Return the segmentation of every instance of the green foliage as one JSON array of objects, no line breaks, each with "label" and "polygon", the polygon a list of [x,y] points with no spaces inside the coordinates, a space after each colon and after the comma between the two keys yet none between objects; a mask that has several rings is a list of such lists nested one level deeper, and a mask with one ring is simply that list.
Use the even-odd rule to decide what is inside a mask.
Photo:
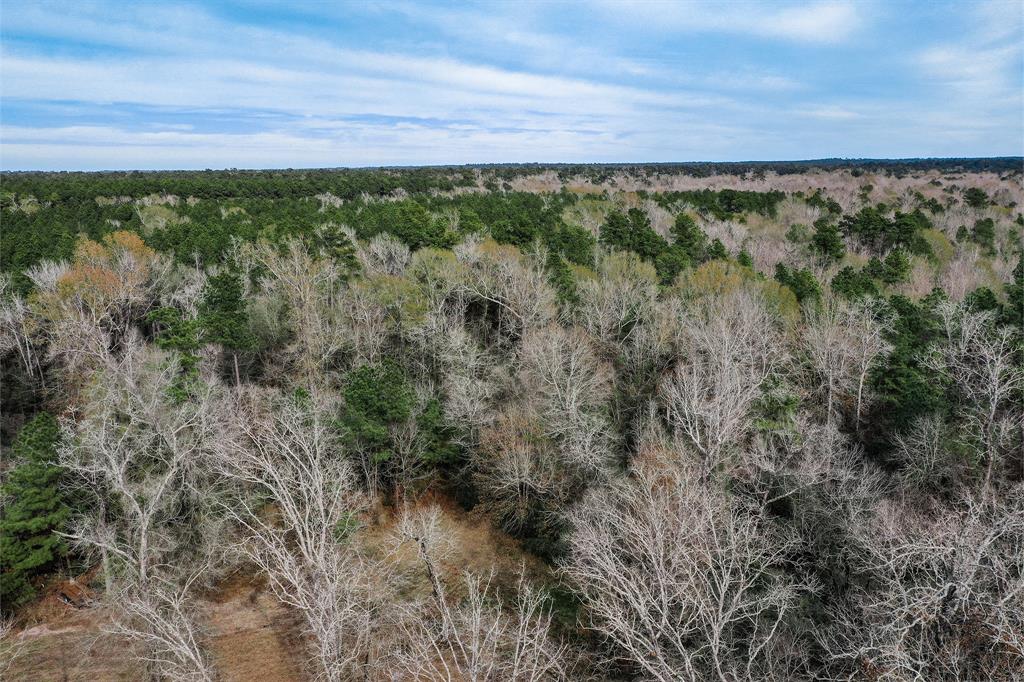
[{"label": "green foliage", "polygon": [[358,271],[360,266],[356,254],[355,246],[347,234],[337,225],[330,223],[323,226],[315,233],[314,246],[326,257],[332,260],[343,269],[345,273],[350,274]]},{"label": "green foliage", "polygon": [[898,247],[912,254],[932,256],[931,245],[922,232],[932,228],[930,220],[918,208],[910,213],[896,212],[892,220],[885,217],[886,206],[880,204],[875,207],[866,207],[854,215],[843,216],[840,226],[846,234],[856,238],[863,244],[879,252],[884,252]]},{"label": "green foliage", "polygon": [[712,216],[720,220],[733,219],[744,213],[753,212],[768,217],[776,217],[778,204],[785,198],[785,193],[778,191],[761,192],[726,189],[717,191],[707,189],[675,192],[667,192],[657,195],[656,200],[664,207],[668,208],[675,204],[684,203],[691,205],[703,214]]},{"label": "green foliage", "polygon": [[880,250],[884,248],[892,230],[892,223],[884,216],[879,208],[867,206],[861,209],[857,214],[844,216],[840,223],[840,227],[846,234],[857,237],[864,244]]},{"label": "green foliage", "polygon": [[350,372],[343,392],[345,407],[341,421],[350,444],[361,449],[371,451],[376,461],[388,461],[393,453],[389,427],[396,426],[409,419],[416,398],[400,366],[390,359],[379,364],[362,366]]},{"label": "green foliage", "polygon": [[795,223],[790,226],[785,235],[787,240],[794,243],[801,244],[809,242],[812,238],[812,234],[809,228],[805,225],[799,223]]},{"label": "green foliage", "polygon": [[558,253],[551,251],[547,257],[546,266],[549,282],[556,292],[559,302],[563,304],[574,304],[578,302],[578,297],[575,274],[572,269]]},{"label": "green foliage", "polygon": [[161,349],[177,351],[181,373],[171,388],[172,398],[179,402],[187,399],[199,378],[200,324],[198,320],[186,318],[181,310],[173,307],[161,307],[149,313],[145,320],[154,326],[155,342]]},{"label": "green foliage", "polygon": [[838,227],[832,224],[828,219],[823,218],[816,221],[814,225],[814,233],[811,239],[811,248],[826,262],[838,262],[845,255],[846,249],[842,235]]},{"label": "green foliage", "polygon": [[921,233],[932,228],[932,223],[918,208],[910,213],[896,213],[892,222],[889,234],[893,244],[905,248],[911,253],[924,256],[931,255],[931,246]]},{"label": "green foliage", "polygon": [[799,269],[789,267],[779,262],[775,269],[775,280],[791,289],[800,303],[819,300],[821,295],[821,286],[811,271],[807,268]]},{"label": "green foliage", "polygon": [[970,239],[975,243],[982,247],[987,254],[991,255],[995,255],[995,224],[992,218],[984,218],[976,221],[970,235]]},{"label": "green foliage", "polygon": [[253,342],[248,327],[248,319],[243,296],[243,287],[240,275],[232,270],[226,269],[218,274],[210,276],[205,283],[200,302],[198,322],[204,342],[219,344],[230,352],[237,352],[249,348]]},{"label": "green foliage", "polygon": [[989,198],[986,192],[980,188],[970,187],[964,193],[964,201],[971,207],[977,209],[983,208],[989,205]]},{"label": "green foliage", "polygon": [[456,240],[455,235],[447,233],[441,221],[436,219],[418,202],[408,201],[386,202],[366,206],[367,219],[361,223],[363,227],[360,236],[373,236],[382,232],[388,232],[414,250],[425,247],[447,248],[454,244]]},{"label": "green foliage", "polygon": [[706,258],[707,244],[707,236],[699,227],[691,216],[681,212],[677,217],[671,231],[675,245],[683,249],[692,264],[702,263]]},{"label": "green foliage", "polygon": [[904,296],[893,296],[880,312],[894,321],[886,339],[893,345],[892,351],[873,371],[871,381],[878,399],[871,412],[866,432],[870,443],[877,447],[885,446],[894,433],[904,431],[919,417],[936,412],[948,406],[943,395],[943,383],[926,364],[930,346],[937,338],[939,331],[939,321],[935,311],[935,305],[945,297],[938,289],[916,305]]},{"label": "green foliage", "polygon": [[870,275],[851,266],[846,266],[837,273],[833,278],[830,285],[833,291],[847,299],[852,300],[868,296],[877,297],[879,293],[876,284]]},{"label": "green foliage", "polygon": [[596,240],[590,232],[580,227],[563,225],[547,238],[546,243],[549,249],[555,251],[571,263],[588,267],[592,267],[594,263],[594,251],[596,244]]},{"label": "green foliage", "polygon": [[465,207],[458,208],[459,222],[459,229],[462,234],[476,234],[486,232],[486,226],[478,213],[471,208]]},{"label": "green foliage", "polygon": [[14,467],[8,474],[0,491],[3,501],[3,511],[0,522],[0,601],[5,611],[13,610],[34,596],[33,579],[52,567],[65,550],[62,540],[56,533],[63,525],[69,513],[60,488],[62,470],[55,462],[60,433],[56,420],[49,413],[40,413],[20,430],[11,450]]},{"label": "green foliage", "polygon": [[512,244],[520,247],[524,247],[534,241],[539,235],[536,225],[531,223],[515,222],[505,219],[498,221],[492,225],[491,232],[493,237],[497,242],[505,244]]},{"label": "green foliage", "polygon": [[716,238],[712,242],[707,251],[707,260],[713,261],[714,260],[723,260],[728,259],[729,255],[724,245],[720,240]]},{"label": "green foliage", "polygon": [[964,301],[968,308],[975,312],[989,312],[998,314],[1001,310],[1001,305],[992,290],[987,287],[980,287],[965,297]]},{"label": "green foliage", "polygon": [[754,266],[752,257],[745,249],[741,249],[741,250],[737,256],[737,263],[745,267],[753,268]]},{"label": "green foliage", "polygon": [[813,206],[826,211],[831,214],[839,216],[842,212],[842,208],[837,201],[829,197],[823,195],[822,190],[818,189],[809,197],[805,201],[809,206]]},{"label": "green foliage", "polygon": [[910,261],[907,255],[903,250],[898,248],[890,252],[886,257],[884,261],[884,271],[881,279],[888,284],[894,284],[904,282],[909,278],[911,267]]},{"label": "green foliage", "polygon": [[873,256],[864,268],[864,273],[887,284],[894,284],[906,281],[910,271],[910,260],[901,249],[895,249],[883,260]]},{"label": "green foliage", "polygon": [[653,262],[661,252],[668,247],[667,241],[654,231],[647,216],[643,211],[634,208],[629,210],[625,216],[619,211],[612,211],[608,216],[605,223],[601,229],[601,242],[612,248],[623,250],[632,251],[645,260]]},{"label": "green foliage", "polygon": [[1013,280],[1004,286],[1006,297],[1006,302],[1003,307],[1000,317],[1000,323],[1014,326],[1024,340],[1024,253],[1019,258],[1013,273]]},{"label": "green foliage", "polygon": [[417,417],[417,443],[422,461],[433,466],[447,465],[455,462],[462,456],[462,450],[455,440],[457,434],[455,429],[445,419],[440,401],[435,398],[429,400]]},{"label": "green foliage", "polygon": [[655,266],[659,279],[660,283],[667,286],[672,284],[680,272],[691,266],[691,261],[685,249],[677,244],[670,246],[660,253],[655,260]]}]

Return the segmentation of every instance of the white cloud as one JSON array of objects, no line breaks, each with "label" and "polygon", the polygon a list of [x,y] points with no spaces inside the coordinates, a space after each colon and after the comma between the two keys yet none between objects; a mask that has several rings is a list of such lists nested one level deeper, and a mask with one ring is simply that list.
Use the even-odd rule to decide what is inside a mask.
[{"label": "white cloud", "polygon": [[774,3],[697,1],[680,3],[632,2],[625,0],[602,0],[601,5],[618,20],[646,26],[653,32],[675,31],[682,32],[713,32],[743,34],[802,43],[815,43],[824,44],[844,42],[858,32],[865,23],[863,13],[867,5],[846,0],[830,0],[794,5],[779,5]]}]

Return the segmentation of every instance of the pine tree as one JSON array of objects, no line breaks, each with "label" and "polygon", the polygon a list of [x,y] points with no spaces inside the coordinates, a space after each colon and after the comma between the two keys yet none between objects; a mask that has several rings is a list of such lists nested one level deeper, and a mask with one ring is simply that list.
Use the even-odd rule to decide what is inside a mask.
[{"label": "pine tree", "polygon": [[832,224],[826,219],[820,219],[814,223],[815,230],[811,240],[812,248],[827,262],[837,262],[845,255],[846,247],[839,228]]},{"label": "pine tree", "polygon": [[707,238],[706,234],[701,230],[692,217],[682,212],[677,218],[674,225],[670,230],[675,244],[683,249],[692,264],[697,264],[706,260]]},{"label": "pine tree", "polygon": [[62,540],[55,532],[63,525],[69,513],[59,486],[62,469],[54,463],[59,435],[58,423],[49,413],[41,413],[22,428],[12,448],[12,457],[17,463],[2,486],[3,512],[0,518],[0,600],[5,611],[12,610],[34,597],[33,579],[50,568],[65,550]]},{"label": "pine tree", "polygon": [[236,385],[241,384],[237,358],[238,352],[249,348],[253,342],[248,327],[241,277],[228,269],[218,274],[209,277],[205,285],[199,309],[199,320],[204,341],[219,344],[232,355]]}]

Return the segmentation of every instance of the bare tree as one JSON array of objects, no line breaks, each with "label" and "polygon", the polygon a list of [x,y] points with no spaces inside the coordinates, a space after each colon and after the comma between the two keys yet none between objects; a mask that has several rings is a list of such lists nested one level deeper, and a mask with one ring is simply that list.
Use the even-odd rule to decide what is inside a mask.
[{"label": "bare tree", "polygon": [[723,681],[790,678],[792,672],[784,644],[786,615],[796,606],[801,587],[783,571],[788,553],[795,548],[795,539],[780,532],[763,513],[739,504],[705,481],[694,468],[680,464],[675,454],[635,461],[631,476],[593,493],[571,514],[570,553],[562,568],[565,576],[581,593],[593,619],[592,627],[613,644],[613,657],[627,661],[647,678],[666,681],[717,679]]},{"label": "bare tree", "polygon": [[567,330],[559,325],[550,325],[530,332],[523,338],[519,356],[520,372],[527,394],[535,396],[547,436],[559,443],[559,455],[569,465],[588,472],[602,472],[610,464],[612,439],[611,426],[607,419],[608,401],[610,397],[612,372],[608,364],[598,359],[586,334],[580,328]]},{"label": "bare tree", "polygon": [[189,401],[174,401],[168,393],[179,371],[174,358],[129,339],[123,355],[99,374],[84,395],[86,399],[79,422],[66,424],[67,436],[59,454],[61,463],[73,477],[81,503],[66,535],[77,547],[101,557],[106,587],[105,601],[114,610],[116,626],[110,632],[139,644],[138,655],[154,679],[213,680],[214,672],[202,649],[201,639],[191,607],[190,592],[198,573],[184,580],[181,567],[195,561],[189,529],[202,502],[206,466],[217,431],[213,389],[199,388]]},{"label": "bare tree", "polygon": [[200,389],[192,400],[175,402],[168,393],[179,371],[174,357],[132,341],[120,360],[96,377],[79,422],[65,424],[68,435],[60,452],[60,462],[76,480],[76,487],[88,501],[72,525],[67,537],[84,549],[100,552],[109,589],[118,573],[144,587],[157,572],[171,569],[170,561],[179,551],[185,518],[218,432],[214,392],[208,387]]},{"label": "bare tree", "polygon": [[[332,420],[330,396],[316,395],[307,401],[280,396],[271,391],[254,389],[240,394],[231,419],[234,436],[223,441],[218,466],[227,479],[241,485],[242,492],[226,509],[245,533],[240,551],[267,576],[277,597],[302,615],[319,677],[330,680],[348,679],[367,667],[372,650],[375,615],[381,595],[380,584],[374,584],[384,570],[361,554],[350,539],[366,506],[365,497],[356,490],[354,473],[340,450]],[[273,500],[272,508],[264,508],[262,500]]]},{"label": "bare tree", "polygon": [[0,675],[6,676],[13,666],[16,660],[26,653],[26,649],[25,642],[14,632],[14,621],[4,618],[0,620]]},{"label": "bare tree", "polygon": [[485,578],[466,572],[462,577],[463,599],[455,599],[442,583],[440,562],[447,553],[448,543],[439,523],[440,510],[433,506],[405,512],[398,526],[397,543],[414,543],[432,586],[432,599],[427,603],[412,606],[399,622],[401,633],[400,646],[393,651],[390,677],[396,680],[433,680],[487,682],[531,682],[566,679],[571,670],[570,647],[551,636],[551,612],[541,593],[528,583],[521,570],[511,606],[505,604],[492,586],[494,572]]},{"label": "bare tree", "polygon": [[[950,380],[961,397],[968,424],[975,429],[986,464],[984,483],[986,488],[993,484],[993,476],[1007,446],[1016,436],[1018,455],[1022,445],[1019,432],[1024,422],[1024,410],[1011,399],[1024,385],[1024,371],[1015,360],[1017,349],[1013,331],[1007,327],[996,327],[990,313],[973,313],[962,303],[946,302],[937,307],[945,338],[935,355],[928,360],[930,366]],[[1024,458],[1018,466],[1024,467]]]},{"label": "bare tree", "polygon": [[651,316],[657,294],[657,277],[653,267],[631,254],[616,252],[608,254],[600,254],[596,265],[598,276],[581,280],[578,287],[581,301],[576,313],[579,323],[601,346],[604,351],[614,356],[620,347],[629,345],[633,336],[639,333]]},{"label": "bare tree", "polygon": [[952,435],[939,415],[927,415],[917,420],[908,431],[893,435],[894,454],[902,466],[900,477],[906,486],[915,490],[952,486],[956,484],[958,470],[963,468],[964,462],[956,456],[952,441]]},{"label": "bare tree", "polygon": [[32,313],[30,308],[21,296],[9,292],[10,278],[5,274],[0,276],[0,357],[15,350],[27,375],[31,377],[42,376],[39,355],[32,330]]},{"label": "bare tree", "polygon": [[667,419],[700,452],[707,470],[713,470],[722,464],[730,448],[736,445],[750,426],[749,412],[769,379],[779,375],[787,358],[785,344],[774,317],[755,293],[739,290],[723,298],[701,300],[680,322],[683,357],[670,377],[666,378],[661,387]]},{"label": "bare tree", "polygon": [[240,260],[249,260],[262,266],[268,274],[262,281],[262,296],[280,296],[285,301],[284,312],[287,316],[291,332],[291,342],[287,350],[298,372],[308,386],[321,383],[329,374],[332,358],[346,347],[347,340],[344,318],[338,313],[337,306],[342,289],[343,272],[334,260],[327,258],[318,258],[298,240],[291,240],[283,250],[266,243],[240,249]]},{"label": "bare tree", "polygon": [[866,401],[865,388],[868,375],[875,361],[892,347],[883,339],[888,325],[878,319],[869,302],[850,304],[836,298],[827,298],[819,309],[811,311],[803,337],[807,351],[816,373],[823,381],[821,386],[826,398],[826,413],[830,421],[836,418],[838,401],[849,398],[854,402],[854,424],[858,432]]},{"label": "bare tree", "polygon": [[194,572],[193,577],[180,586],[161,580],[153,580],[144,586],[132,583],[124,584],[116,595],[117,614],[111,625],[105,627],[105,631],[136,645],[138,659],[155,679],[192,682],[211,682],[216,679],[215,671],[204,649],[204,634],[198,625],[198,615],[190,595],[192,581],[200,577],[200,572]]},{"label": "bare tree", "polygon": [[865,578],[856,583],[850,603],[832,612],[832,627],[818,631],[820,643],[829,658],[827,666],[837,677],[868,674],[878,679],[920,680],[1017,679],[1024,673],[1024,496],[1018,487],[1003,500],[967,494],[954,509],[888,500],[881,502],[862,526],[856,529],[858,566]]},{"label": "bare tree", "polygon": [[454,248],[457,259],[464,267],[460,291],[471,298],[496,305],[499,312],[499,331],[506,335],[518,335],[527,329],[545,325],[556,317],[558,309],[555,294],[548,282],[543,259],[536,255],[529,257],[522,255],[517,248],[498,244],[492,241],[481,241],[477,236],[471,236]]},{"label": "bare tree", "polygon": [[361,245],[357,252],[358,259],[365,273],[387,275],[401,275],[409,264],[410,260],[410,250],[407,246],[388,233],[382,233],[372,238],[365,246]]},{"label": "bare tree", "polygon": [[545,518],[561,507],[570,483],[567,474],[560,467],[553,445],[533,425],[535,421],[530,414],[511,413],[502,415],[493,426],[482,432],[480,446],[473,453],[473,479],[483,494],[483,504],[506,531],[520,533],[532,524],[545,523]]}]

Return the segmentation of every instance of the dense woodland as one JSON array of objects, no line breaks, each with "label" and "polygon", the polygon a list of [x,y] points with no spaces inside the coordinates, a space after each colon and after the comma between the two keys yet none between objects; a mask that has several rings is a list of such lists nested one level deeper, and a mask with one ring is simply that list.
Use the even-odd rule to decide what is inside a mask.
[{"label": "dense woodland", "polygon": [[[1024,188],[1018,159],[623,166],[503,166],[319,171],[2,174],[0,190],[3,441],[0,604],[6,617],[0,663],[12,679],[29,679],[38,641],[22,637],[55,584],[85,574],[100,637],[120,642],[152,680],[222,679],[202,605],[233,574],[257,575],[288,614],[308,680],[1011,680],[1024,678]],[[513,547],[518,570],[471,570],[453,563],[457,541],[443,519],[448,507],[479,514]]]}]

